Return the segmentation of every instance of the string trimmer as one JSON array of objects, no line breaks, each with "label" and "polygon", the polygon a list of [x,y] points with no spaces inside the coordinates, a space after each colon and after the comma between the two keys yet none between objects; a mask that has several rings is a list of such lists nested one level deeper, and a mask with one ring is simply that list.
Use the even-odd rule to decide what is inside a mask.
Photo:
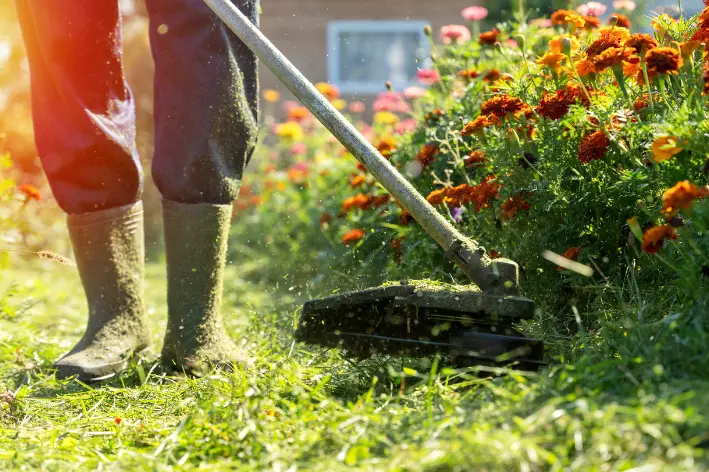
[{"label": "string trimmer", "polygon": [[494,365],[513,362],[523,368],[533,369],[542,363],[544,348],[539,340],[526,338],[511,326],[516,322],[534,317],[534,302],[519,295],[519,265],[508,259],[491,260],[484,249],[475,241],[464,236],[428,203],[417,191],[294,66],[230,0],[204,0],[207,4],[244,43],[351,153],[444,250],[447,258],[456,264],[475,285],[450,286],[428,282],[402,281],[367,290],[341,294],[306,302],[303,307],[296,332],[297,340],[313,344],[343,348],[358,356],[368,356],[375,353],[412,356],[439,353],[449,355],[464,363]]}]

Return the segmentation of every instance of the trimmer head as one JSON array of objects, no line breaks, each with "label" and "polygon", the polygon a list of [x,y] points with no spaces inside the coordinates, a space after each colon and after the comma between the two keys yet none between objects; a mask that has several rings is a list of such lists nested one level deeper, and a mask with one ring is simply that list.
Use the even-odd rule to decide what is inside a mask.
[{"label": "trimmer head", "polygon": [[534,303],[526,298],[483,294],[476,286],[453,286],[420,281],[401,281],[400,283],[308,301],[304,305],[296,334],[297,341],[346,349],[351,356],[368,357],[373,354],[384,354],[417,357],[439,353],[452,357],[457,364],[472,365],[501,365],[514,363],[517,368],[535,370],[543,363],[544,349],[542,341],[525,337],[511,326],[516,321],[534,318]]}]

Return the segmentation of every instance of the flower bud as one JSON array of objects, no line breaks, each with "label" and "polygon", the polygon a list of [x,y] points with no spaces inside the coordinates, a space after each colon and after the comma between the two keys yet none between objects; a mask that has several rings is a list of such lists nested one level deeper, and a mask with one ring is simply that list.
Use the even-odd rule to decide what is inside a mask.
[{"label": "flower bud", "polygon": [[521,142],[519,136],[515,130],[511,128],[507,130],[507,139],[510,144],[512,148],[515,152],[519,152],[522,148]]},{"label": "flower bud", "polygon": [[495,50],[501,53],[502,53],[502,46],[501,42],[497,41],[494,45]]},{"label": "flower bud", "polygon": [[517,35],[516,35],[514,39],[516,40],[521,50],[524,50],[525,48],[525,39],[523,35],[519,34]]},{"label": "flower bud", "polygon": [[428,37],[430,38],[432,34],[432,29],[430,25],[426,25],[424,28],[424,34]]},{"label": "flower bud", "polygon": [[569,36],[564,36],[561,41],[563,52],[568,56],[572,55],[571,54],[572,46],[572,42]]},{"label": "flower bud", "polygon": [[614,16],[611,16],[609,21],[611,26],[613,27],[617,26],[618,21],[618,17],[616,15],[612,15]]},{"label": "flower bud", "polygon": [[390,81],[386,81],[385,84],[386,90],[390,92],[392,91],[392,82]]}]

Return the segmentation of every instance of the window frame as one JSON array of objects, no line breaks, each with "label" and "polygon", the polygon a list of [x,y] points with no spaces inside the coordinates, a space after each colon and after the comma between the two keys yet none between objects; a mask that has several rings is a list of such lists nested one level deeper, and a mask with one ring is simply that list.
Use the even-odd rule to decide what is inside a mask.
[{"label": "window frame", "polygon": [[[352,94],[375,94],[384,90],[384,84],[357,82],[344,82],[340,76],[340,68],[341,64],[339,50],[340,43],[339,38],[341,33],[363,33],[402,32],[407,33],[416,32],[420,34],[419,46],[426,51],[426,56],[430,56],[430,45],[424,33],[424,27],[430,23],[428,21],[415,19],[417,20],[341,20],[329,22],[327,33],[327,72],[328,82],[338,87],[343,93]],[[419,85],[415,79],[405,86]]]}]

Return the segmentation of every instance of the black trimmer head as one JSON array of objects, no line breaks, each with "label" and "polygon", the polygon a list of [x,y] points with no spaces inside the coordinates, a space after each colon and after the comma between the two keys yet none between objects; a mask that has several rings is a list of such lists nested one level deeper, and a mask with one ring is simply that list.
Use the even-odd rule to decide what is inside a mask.
[{"label": "black trimmer head", "polygon": [[534,302],[520,297],[490,295],[482,293],[476,286],[451,286],[428,281],[403,281],[399,283],[305,302],[296,332],[296,339],[306,343],[346,349],[349,356],[366,357],[377,354],[417,357],[441,354],[451,358],[456,365],[484,365],[493,366],[508,365],[525,370],[536,370],[543,364],[544,350],[542,341],[525,337],[511,325],[521,320],[534,318]]}]

